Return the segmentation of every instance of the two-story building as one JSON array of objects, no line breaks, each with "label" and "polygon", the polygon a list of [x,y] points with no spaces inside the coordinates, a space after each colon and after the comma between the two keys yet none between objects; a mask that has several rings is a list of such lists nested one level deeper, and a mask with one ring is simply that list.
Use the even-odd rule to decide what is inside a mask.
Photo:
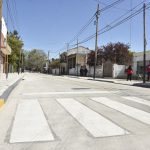
[{"label": "two-story building", "polygon": [[87,56],[89,52],[90,54],[90,52],[89,48],[86,48],[82,46],[77,47],[79,48],[76,47],[72,49],[69,49],[67,53],[68,59],[68,70],[70,75],[78,75],[80,74],[80,70],[81,66],[86,66],[87,64]]},{"label": "two-story building", "polygon": [[7,72],[8,68],[8,55],[12,54],[11,53],[11,49],[9,45],[7,43],[7,29],[6,24],[3,17],[2,18],[2,28],[1,32],[2,30],[1,35],[1,41],[0,56],[0,74],[5,73]]}]

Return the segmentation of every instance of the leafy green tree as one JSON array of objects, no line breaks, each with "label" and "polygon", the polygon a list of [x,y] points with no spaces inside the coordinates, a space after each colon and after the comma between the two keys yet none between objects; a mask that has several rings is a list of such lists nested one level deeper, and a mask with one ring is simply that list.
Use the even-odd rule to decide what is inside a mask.
[{"label": "leafy green tree", "polygon": [[20,36],[19,36],[17,31],[15,29],[15,31],[8,33],[8,43],[11,48],[12,51],[10,56],[9,57],[9,64],[11,64],[13,66],[14,70],[14,71],[18,71],[20,66],[19,66],[21,62],[21,53],[23,45],[24,45],[22,40],[20,38]]},{"label": "leafy green tree", "polygon": [[50,66],[52,69],[57,68],[61,67],[60,66],[60,60],[59,59],[55,59],[53,58],[51,63]]},{"label": "leafy green tree", "polygon": [[67,61],[67,52],[64,52],[60,54],[60,62],[62,63],[66,63]]},{"label": "leafy green tree", "polygon": [[26,52],[26,56],[27,54],[26,59],[26,69],[34,71],[42,71],[47,59],[47,57],[46,53],[42,50],[36,49],[34,49],[28,52]]}]

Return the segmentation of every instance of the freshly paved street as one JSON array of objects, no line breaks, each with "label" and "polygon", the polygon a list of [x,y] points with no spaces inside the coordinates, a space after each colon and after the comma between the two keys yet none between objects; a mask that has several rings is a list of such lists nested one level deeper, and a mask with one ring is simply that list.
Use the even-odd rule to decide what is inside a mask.
[{"label": "freshly paved street", "polygon": [[146,88],[110,83],[108,82],[96,81],[79,78],[55,76],[33,73],[27,73],[17,87],[13,90],[4,106],[0,110],[0,150],[149,150],[150,148],[150,89]]}]

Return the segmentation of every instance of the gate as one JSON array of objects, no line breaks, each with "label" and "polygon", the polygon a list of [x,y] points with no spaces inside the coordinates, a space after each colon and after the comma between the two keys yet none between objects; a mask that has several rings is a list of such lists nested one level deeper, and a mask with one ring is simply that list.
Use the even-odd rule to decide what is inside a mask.
[{"label": "gate", "polygon": [[112,62],[108,60],[109,61],[106,61],[103,65],[103,77],[112,77],[113,75],[113,67]]}]

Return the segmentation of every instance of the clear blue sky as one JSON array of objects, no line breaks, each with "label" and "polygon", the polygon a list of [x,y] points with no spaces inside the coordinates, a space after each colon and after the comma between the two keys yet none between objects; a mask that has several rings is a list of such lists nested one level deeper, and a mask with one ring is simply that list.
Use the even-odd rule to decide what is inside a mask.
[{"label": "clear blue sky", "polygon": [[[34,48],[41,49],[46,52],[50,49],[51,57],[56,57],[60,49],[66,46],[65,43],[69,42],[88,21],[93,15],[96,11],[97,7],[97,0],[4,0],[3,5],[3,14],[6,20],[9,31],[12,31],[14,28],[17,29],[24,43],[24,50],[30,50]],[[132,51],[143,51],[143,20],[142,18],[143,14],[142,14],[138,15],[131,20],[117,27],[106,33],[99,35],[98,40],[98,45],[99,47],[106,44],[110,42],[117,42],[130,43]],[[144,0],[124,0],[123,2],[108,10],[101,13],[99,20],[99,30],[109,24],[113,21],[136,5]],[[82,34],[79,38],[79,42],[85,39],[89,36],[95,33],[95,26],[93,21],[86,30]],[[146,14],[147,50],[149,50],[150,44],[149,45],[150,39],[150,10],[146,10]],[[81,45],[94,49],[95,43],[95,38]],[[100,0],[100,8],[104,8],[105,6],[117,0]],[[10,12],[6,9],[6,2],[4,1],[8,1]],[[11,19],[9,13],[11,13],[13,19]],[[149,0],[145,0],[146,3],[150,2]],[[138,8],[142,7],[142,5],[139,7]],[[57,51],[57,53],[53,52]]]}]

